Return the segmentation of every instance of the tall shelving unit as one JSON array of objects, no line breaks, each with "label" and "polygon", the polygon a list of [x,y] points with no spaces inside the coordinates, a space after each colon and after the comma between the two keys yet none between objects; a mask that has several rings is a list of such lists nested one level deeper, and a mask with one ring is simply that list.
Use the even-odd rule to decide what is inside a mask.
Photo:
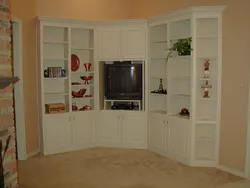
[{"label": "tall shelving unit", "polygon": [[[194,25],[196,32],[195,38],[194,39],[196,51],[196,58],[194,61],[196,64],[196,79],[193,81],[196,86],[196,105],[195,122],[194,126],[195,130],[195,142],[194,147],[195,149],[194,158],[196,162],[201,163],[208,161],[209,162],[218,160],[219,130],[220,112],[221,80],[221,63],[222,59],[221,42],[222,38],[221,35],[221,18],[213,17],[209,18],[196,18],[194,21]],[[206,73],[205,67],[209,66]],[[208,89],[203,88],[207,84]],[[208,61],[210,63],[206,66],[205,66]],[[207,89],[207,96],[205,93]]]},{"label": "tall shelving unit", "polygon": [[[218,162],[219,134],[220,119],[221,85],[221,62],[222,46],[221,13],[225,7],[193,7],[188,9],[178,11],[172,14],[164,15],[152,18],[149,23],[149,78],[150,82],[148,83],[149,91],[149,148],[154,151],[189,165],[196,166],[215,166]],[[190,55],[179,56],[177,52],[172,52],[170,57],[167,56],[172,45],[180,39],[186,39],[191,37],[192,41]],[[167,91],[167,95],[152,93],[152,90],[157,90],[160,84],[161,78]],[[183,108],[188,109],[189,115],[184,115],[180,113]]]},{"label": "tall shelving unit", "polygon": [[[94,38],[95,34],[93,25],[83,22],[76,21],[75,23],[66,22],[62,19],[53,19],[40,17],[42,18],[38,18],[39,28],[39,50],[40,64],[39,68],[40,102],[40,117],[42,150],[44,154],[51,154],[64,152],[93,146],[95,141],[95,95],[96,91],[95,74],[95,45]],[[86,80],[85,77],[91,76],[91,79]]]}]

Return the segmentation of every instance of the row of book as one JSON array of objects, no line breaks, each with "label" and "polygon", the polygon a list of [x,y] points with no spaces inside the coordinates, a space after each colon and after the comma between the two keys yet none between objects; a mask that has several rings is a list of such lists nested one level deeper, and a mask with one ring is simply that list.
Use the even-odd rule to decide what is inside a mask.
[{"label": "row of book", "polygon": [[51,78],[58,77],[64,77],[66,76],[66,72],[65,69],[64,69],[61,67],[48,67],[44,72],[44,76],[47,77]]}]

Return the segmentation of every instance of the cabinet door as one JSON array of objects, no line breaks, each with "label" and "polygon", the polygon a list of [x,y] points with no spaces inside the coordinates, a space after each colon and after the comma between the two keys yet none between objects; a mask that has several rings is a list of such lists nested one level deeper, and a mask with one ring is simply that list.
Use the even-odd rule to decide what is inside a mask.
[{"label": "cabinet door", "polygon": [[163,115],[153,114],[150,115],[149,133],[149,147],[153,150],[159,153],[163,153],[165,150],[166,144],[165,146],[165,141],[167,137],[166,126],[167,126],[165,118]]},{"label": "cabinet door", "polygon": [[121,38],[121,57],[127,59],[132,59],[130,58],[139,59],[144,59],[146,55],[146,33],[144,28],[126,28],[122,29]]},{"label": "cabinet door", "polygon": [[169,120],[169,154],[177,160],[181,162],[185,162],[187,160],[188,150],[188,129],[190,124],[188,120],[182,118],[176,117],[170,117]]},{"label": "cabinet door", "polygon": [[94,111],[88,111],[84,112],[80,112],[72,113],[72,116],[71,116],[74,123],[73,122],[74,134],[74,146],[76,149],[80,149],[88,147],[94,146],[95,140],[95,121],[94,117],[95,113]]},{"label": "cabinet door", "polygon": [[146,122],[145,118],[146,118],[145,112],[123,112],[122,115],[122,131],[121,129],[122,135],[122,143],[123,147],[136,148],[146,148],[147,143],[147,139],[146,128],[147,130]]},{"label": "cabinet door", "polygon": [[120,58],[120,30],[118,29],[101,29],[99,35],[99,57],[101,60],[118,59]]},{"label": "cabinet door", "polygon": [[108,146],[113,147],[119,146],[121,138],[120,131],[120,122],[121,116],[119,111],[102,111],[100,112],[99,121],[99,133],[100,145],[104,146]]},{"label": "cabinet door", "polygon": [[52,154],[70,151],[72,148],[72,132],[69,113],[64,113],[62,114],[55,114],[45,115],[44,122],[44,130],[43,134],[44,148],[44,154]]}]

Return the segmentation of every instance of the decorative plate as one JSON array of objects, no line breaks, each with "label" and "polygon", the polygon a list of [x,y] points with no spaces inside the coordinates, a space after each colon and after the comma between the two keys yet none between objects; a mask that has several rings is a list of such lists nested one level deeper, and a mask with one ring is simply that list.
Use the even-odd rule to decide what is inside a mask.
[{"label": "decorative plate", "polygon": [[80,65],[80,61],[77,55],[73,54],[71,56],[71,69],[74,73],[75,72],[79,69]]}]

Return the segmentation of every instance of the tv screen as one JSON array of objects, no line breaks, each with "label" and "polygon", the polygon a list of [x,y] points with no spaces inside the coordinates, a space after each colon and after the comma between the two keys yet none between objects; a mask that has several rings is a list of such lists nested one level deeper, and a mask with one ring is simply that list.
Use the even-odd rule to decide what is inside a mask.
[{"label": "tv screen", "polygon": [[115,64],[105,64],[105,97],[108,99],[119,99],[123,100],[130,99],[135,99],[140,100],[142,97],[142,65],[140,64],[129,64],[117,63]]}]

